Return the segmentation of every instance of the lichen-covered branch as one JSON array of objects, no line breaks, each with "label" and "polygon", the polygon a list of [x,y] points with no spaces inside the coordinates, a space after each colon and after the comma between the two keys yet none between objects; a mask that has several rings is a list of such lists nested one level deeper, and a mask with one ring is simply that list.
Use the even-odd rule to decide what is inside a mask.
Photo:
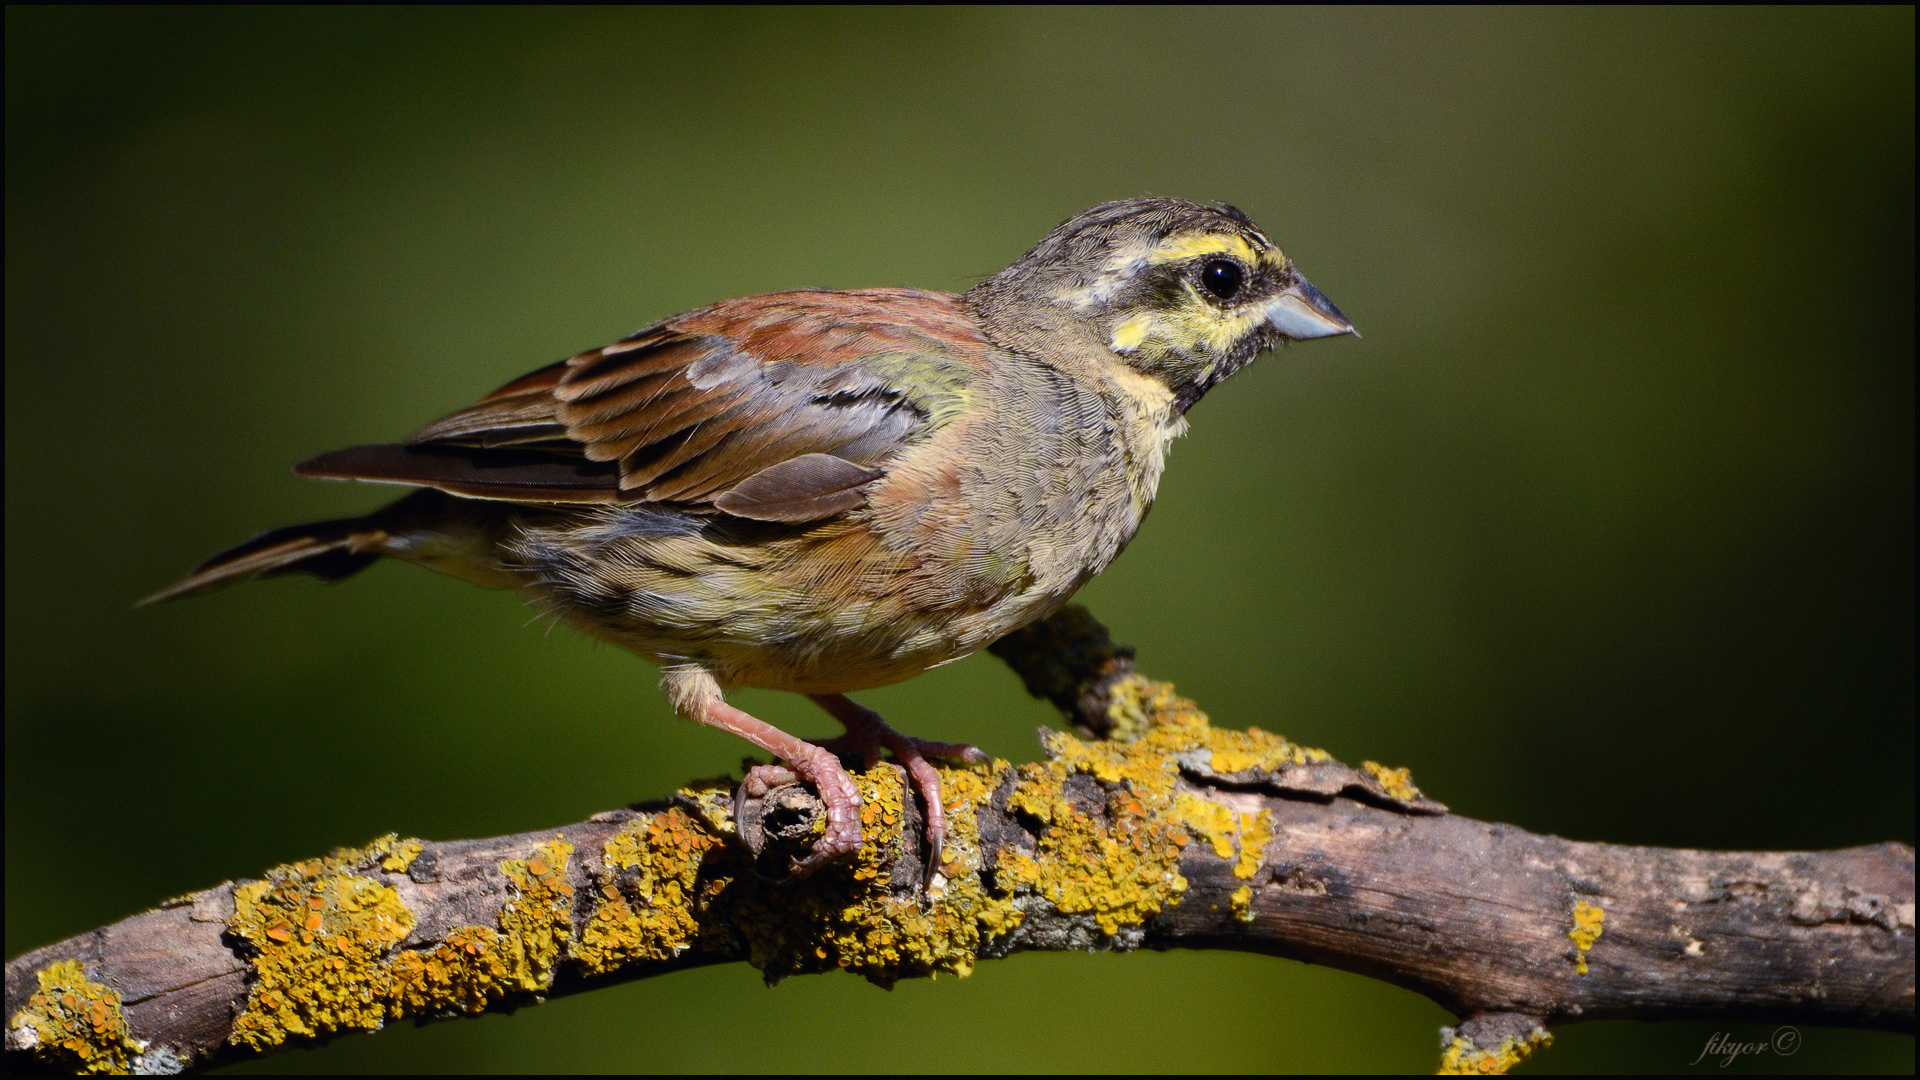
[{"label": "lichen-covered branch", "polygon": [[15,959],[6,966],[7,1064],[13,1071],[178,1071],[412,1019],[479,1013],[692,966],[746,960],[771,979],[843,968],[880,983],[952,972],[1022,949],[1228,948],[1288,956],[1371,975],[1425,994],[1462,1017],[1441,1064],[1450,1070],[1501,1071],[1546,1042],[1548,1026],[1584,1019],[1726,1017],[1913,1030],[1914,1006],[1914,851],[1897,843],[1819,853],[1710,852],[1579,843],[1450,815],[1395,768],[1347,766],[1271,733],[1219,730],[1168,685],[1145,679],[1085,611],[1071,608],[994,646],[1036,693],[1059,703],[1081,736],[1042,731],[1046,762],[943,772],[951,828],[940,866],[926,867],[919,807],[892,764],[860,773],[866,843],[855,858],[797,882],[774,880],[791,853],[808,848],[824,823],[819,804],[805,788],[784,788],[745,803],[740,822],[726,780],[693,785],[668,800],[526,835],[438,843],[394,837],[269,871],[262,880],[229,882]]}]

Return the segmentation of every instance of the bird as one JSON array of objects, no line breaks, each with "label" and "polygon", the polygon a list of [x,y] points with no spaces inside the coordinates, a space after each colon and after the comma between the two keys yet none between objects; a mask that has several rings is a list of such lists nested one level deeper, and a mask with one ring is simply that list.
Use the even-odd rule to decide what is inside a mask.
[{"label": "bird", "polygon": [[[1232,206],[1156,197],[1104,202],[1068,219],[1012,264],[960,294],[911,288],[807,289],[730,299],[671,317],[518,378],[398,443],[349,447],[297,464],[297,476],[403,485],[418,489],[366,516],[276,528],[217,554],[142,605],[200,594],[237,581],[299,572],[338,582],[383,557],[410,562],[487,587],[516,590],[540,611],[658,664],[663,694],[679,716],[738,735],[776,760],[747,771],[741,794],[796,782],[813,787],[826,811],[825,831],[787,870],[801,878],[861,847],[860,794],[840,755],[873,764],[890,751],[924,801],[930,877],[940,863],[946,822],[936,761],[985,762],[977,747],[905,736],[848,696],[954,662],[1055,611],[1125,548],[1153,504],[1171,442],[1187,430],[1186,413],[1206,392],[1266,351],[1291,342],[1358,333],[1246,214]],[[845,728],[836,739],[802,740],[728,703],[725,695],[744,686],[806,694]]]}]

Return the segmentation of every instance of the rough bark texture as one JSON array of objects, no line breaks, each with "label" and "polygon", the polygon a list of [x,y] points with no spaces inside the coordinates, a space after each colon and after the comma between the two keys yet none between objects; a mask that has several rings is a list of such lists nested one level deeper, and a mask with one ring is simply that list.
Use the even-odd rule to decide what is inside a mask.
[{"label": "rough bark texture", "polygon": [[1546,1041],[1545,1027],[1590,1018],[1733,1018],[1912,1030],[1914,1013],[1914,851],[1898,843],[1809,853],[1712,852],[1579,843],[1450,815],[1398,770],[1346,766],[1273,735],[1219,731],[1167,685],[1144,679],[1083,610],[1071,609],[994,647],[1038,695],[1056,701],[1087,740],[1043,731],[1049,762],[947,773],[954,829],[939,874],[925,868],[919,809],[891,764],[861,775],[867,843],[855,860],[793,883],[762,877],[817,835],[821,809],[807,790],[787,787],[746,803],[736,831],[731,791],[719,784],[690,787],[670,800],[532,834],[439,843],[383,838],[368,847],[274,869],[261,881],[224,884],[15,959],[6,966],[7,1066],[17,1072],[191,1069],[393,1021],[499,1009],[692,966],[747,959],[772,978],[844,967],[883,984],[1029,949],[1234,948],[1291,957],[1370,975],[1420,992],[1463,1017],[1442,1064],[1454,1070],[1501,1071]]}]

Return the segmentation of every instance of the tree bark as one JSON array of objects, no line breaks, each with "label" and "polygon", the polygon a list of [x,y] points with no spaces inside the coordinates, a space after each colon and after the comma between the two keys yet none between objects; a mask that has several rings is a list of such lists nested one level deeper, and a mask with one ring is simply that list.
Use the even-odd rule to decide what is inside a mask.
[{"label": "tree bark", "polygon": [[1712,852],[1575,842],[1448,814],[1398,770],[1348,766],[1271,734],[1218,730],[1166,684],[1145,679],[1083,609],[1071,608],[994,646],[1036,693],[1059,704],[1082,737],[1042,731],[1048,762],[943,772],[953,826],[941,867],[927,868],[921,808],[890,763],[862,773],[864,846],[857,858],[798,881],[777,880],[790,855],[809,846],[823,818],[811,791],[790,786],[738,804],[725,784],[694,785],[666,801],[520,836],[433,843],[392,837],[219,886],[14,959],[6,966],[7,1066],[14,1071],[180,1071],[414,1018],[497,1010],[697,965],[748,960],[771,979],[844,967],[880,983],[949,971],[1025,949],[1225,948],[1263,952],[1355,971],[1421,992],[1461,1017],[1442,1065],[1462,1071],[1502,1071],[1547,1040],[1546,1027],[1588,1019],[1719,1018],[1914,1030],[1914,851],[1897,843],[1825,852]]}]

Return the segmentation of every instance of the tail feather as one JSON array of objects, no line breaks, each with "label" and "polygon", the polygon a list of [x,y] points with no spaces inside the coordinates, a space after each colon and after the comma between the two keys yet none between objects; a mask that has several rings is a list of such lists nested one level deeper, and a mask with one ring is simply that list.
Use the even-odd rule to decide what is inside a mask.
[{"label": "tail feather", "polygon": [[329,582],[347,578],[380,558],[392,524],[417,515],[423,502],[437,503],[445,497],[436,491],[420,491],[365,517],[316,522],[271,530],[212,556],[181,581],[138,601],[136,607],[207,593],[238,581],[306,572]]}]

